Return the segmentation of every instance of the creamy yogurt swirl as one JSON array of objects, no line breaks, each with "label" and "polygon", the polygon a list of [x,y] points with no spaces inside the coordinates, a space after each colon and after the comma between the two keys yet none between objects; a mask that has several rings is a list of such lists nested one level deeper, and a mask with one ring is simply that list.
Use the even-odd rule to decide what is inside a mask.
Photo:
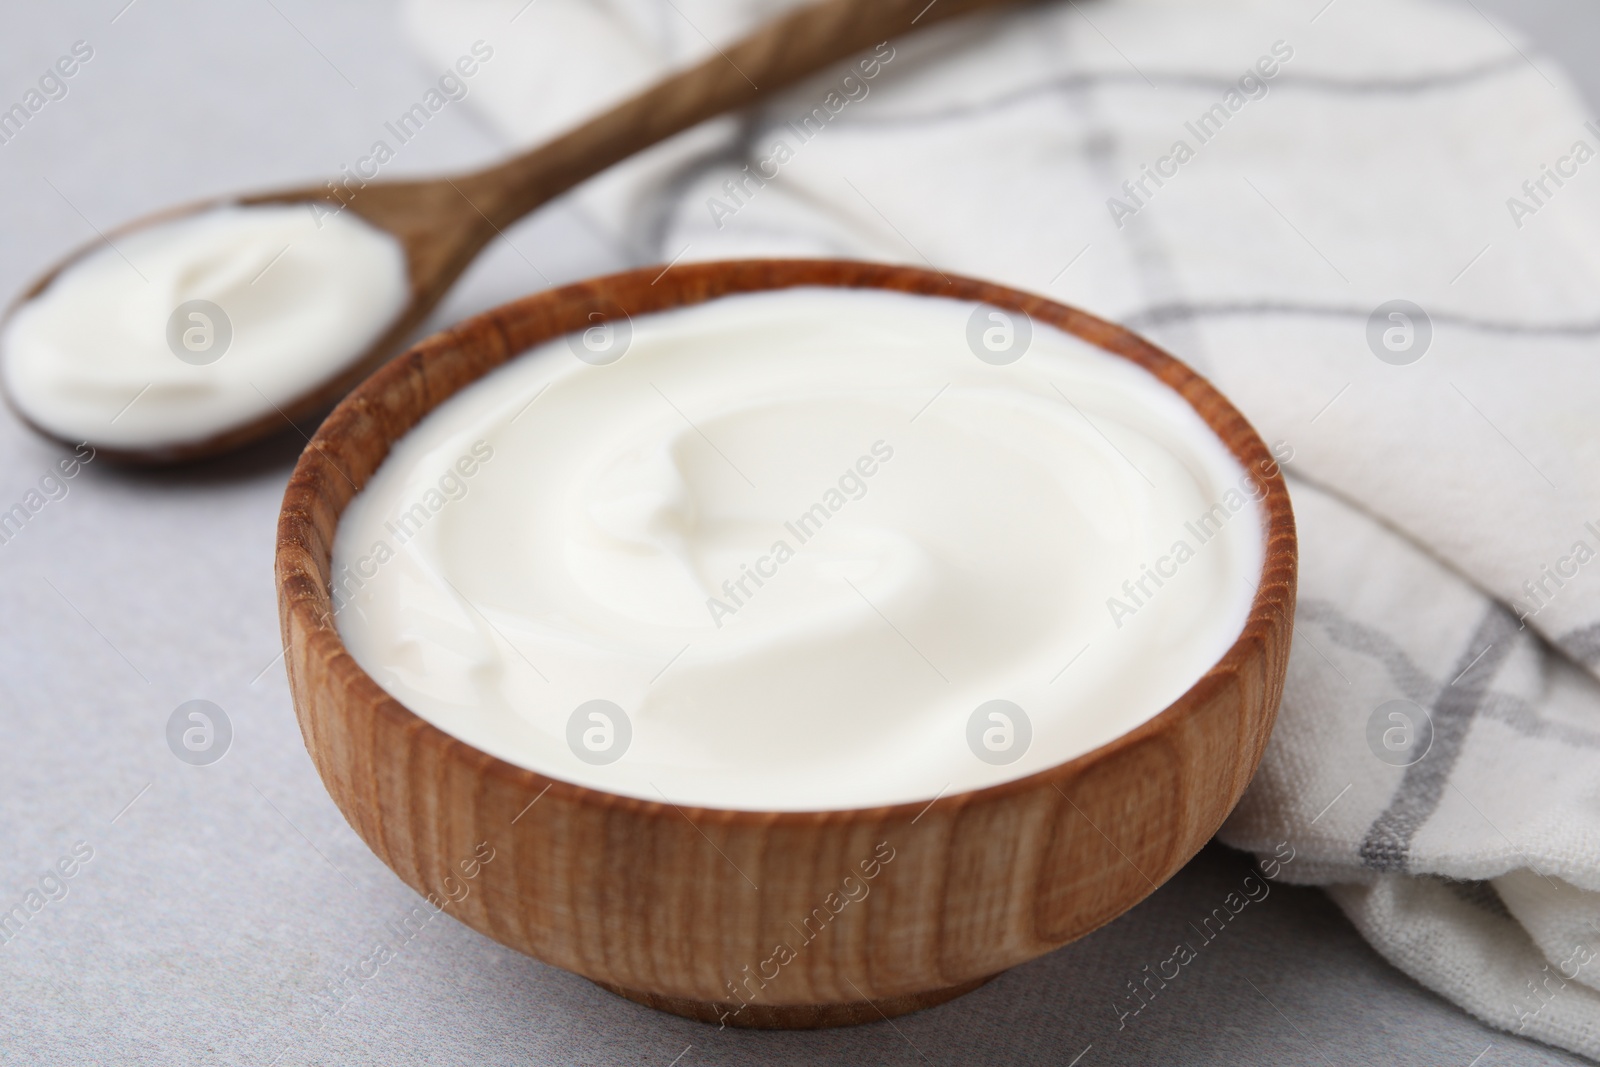
[{"label": "creamy yogurt swirl", "polygon": [[[336,624],[351,653],[386,691],[444,730],[507,761],[567,780],[649,800],[748,810],[832,809],[914,801],[1021,777],[1088,751],[1153,717],[1204,675],[1241,633],[1264,558],[1263,490],[1179,395],[1143,370],[1054,329],[956,301],[883,292],[810,288],[731,297],[548,343],[516,359],[440,405],[403,438],[344,515],[334,548]],[[1006,366],[978,358],[988,329],[1000,344],[1031,332],[1025,355]]]},{"label": "creamy yogurt swirl", "polygon": [[358,359],[397,317],[409,294],[404,250],[395,238],[347,213],[314,215],[306,205],[225,206],[131,232],[69,264],[41,293],[15,310],[0,334],[0,368],[9,397],[29,419],[54,436],[115,448],[150,450],[196,443],[266,416],[298,399]]}]

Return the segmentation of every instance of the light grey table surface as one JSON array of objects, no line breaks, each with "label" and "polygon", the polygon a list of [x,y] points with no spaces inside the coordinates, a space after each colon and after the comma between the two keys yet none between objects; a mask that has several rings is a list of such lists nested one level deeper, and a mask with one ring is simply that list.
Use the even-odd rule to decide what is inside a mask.
[{"label": "light grey table surface", "polygon": [[[1122,1031],[1111,1006],[1124,985],[1249,872],[1249,858],[1214,845],[1130,915],[947,1006],[884,1024],[812,1034],[720,1031],[623,1002],[580,979],[503,948],[445,917],[429,926],[322,1027],[314,999],[417,901],[349,829],[321,786],[301,743],[282,674],[271,571],[275,513],[300,441],[289,435],[240,457],[179,471],[136,473],[95,462],[0,551],[0,911],[13,906],[74,843],[86,841],[94,857],[0,952],[0,1064],[668,1064],[1049,1063],[1323,1064],[1547,1064],[1580,1060],[1485,1028],[1384,964],[1319,891],[1277,887]],[[401,38],[396,14],[383,2],[104,0],[46,5],[7,0],[0,28],[0,107],[7,106],[74,40],[88,40],[95,56],[0,154],[0,292],[10,294],[64,251],[129,217],[201,195],[293,183],[331,175],[420,93],[426,77]],[[626,265],[571,208],[559,203],[509,232],[435,316],[440,325],[537,288]],[[1589,0],[1475,0],[1486,16],[1523,29],[1600,101],[1600,7]],[[397,174],[468,166],[496,154],[496,142],[461,108],[443,113],[391,168]],[[180,764],[164,742],[165,720],[180,702],[200,696],[225,707],[236,734],[227,758],[205,769]],[[0,415],[0,509],[21,498],[62,453]]]}]

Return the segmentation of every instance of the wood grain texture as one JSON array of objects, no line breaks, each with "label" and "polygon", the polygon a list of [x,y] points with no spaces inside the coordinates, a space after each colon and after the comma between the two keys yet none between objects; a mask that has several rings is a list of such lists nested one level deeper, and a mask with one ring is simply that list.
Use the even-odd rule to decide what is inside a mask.
[{"label": "wood grain texture", "polygon": [[[428,339],[363,383],[329,416],[304,453],[287,489],[280,519],[276,570],[289,680],[304,739],[330,793],[357,832],[404,881],[422,893],[441,893],[446,876],[483,841],[497,853],[452,914],[490,937],[646,1003],[684,1014],[738,1025],[803,1026],[857,1022],[927,1005],[1090,932],[1147,896],[1204,845],[1236,803],[1262,755],[1283,689],[1295,599],[1296,539],[1289,497],[1265,444],[1225,398],[1187,367],[1121,327],[1031,294],[912,268],[841,261],[762,260],[684,265],[611,276],[531,296]],[[1246,627],[1224,658],[1173,705],[1145,724],[1085,756],[1020,780],[922,803],[859,810],[773,813],[687,808],[607,794],[515,767],[449,737],[385,694],[347,653],[331,621],[330,549],[341,511],[405,433],[442,400],[531,346],[590,325],[589,314],[638,315],[736,293],[802,285],[880,288],[990,304],[1021,311],[1146,368],[1185,397],[1247,469],[1264,472],[1267,553]],[[850,874],[867,895],[839,907]],[[891,854],[867,880],[861,864]]]},{"label": "wood grain texture", "polygon": [[[392,356],[416,330],[485,246],[516,220],[610,166],[698,123],[751,103],[851,55],[901,34],[1007,0],[822,0],[784,15],[697,65],[668,78],[546,144],[478,172],[426,180],[347,183],[337,191],[321,185],[198,202],[149,216],[111,231],[111,239],[160,222],[227,204],[319,203],[335,211],[348,210],[398,238],[405,251],[410,291],[405,308],[365,353],[300,396],[273,398],[278,410],[201,440],[140,450],[97,444],[100,457],[127,464],[163,464],[196,460],[231,451],[325,412],[355,385]],[[82,247],[38,279],[8,309],[7,316],[46,287],[65,267],[102,246],[98,241]],[[75,446],[33,421],[0,385],[0,394],[23,422],[42,435]]]}]

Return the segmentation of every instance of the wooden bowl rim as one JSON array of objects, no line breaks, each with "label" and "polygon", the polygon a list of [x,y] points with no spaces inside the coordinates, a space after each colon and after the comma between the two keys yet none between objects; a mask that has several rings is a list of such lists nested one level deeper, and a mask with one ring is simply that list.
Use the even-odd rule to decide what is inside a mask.
[{"label": "wooden bowl rim", "polygon": [[[628,812],[642,818],[693,818],[718,825],[795,826],[834,822],[914,821],[936,806],[945,811],[1060,785],[1128,748],[1163,737],[1205,706],[1218,687],[1280,628],[1289,624],[1284,600],[1292,604],[1297,568],[1297,541],[1291,503],[1277,461],[1252,425],[1209,381],[1180,360],[1123,327],[1052,299],[968,277],[908,266],[839,259],[735,259],[642,268],[588,279],[507,302],[422,340],[362,381],[326,418],[303,450],[286,488],[278,526],[275,574],[286,650],[296,620],[308,636],[308,654],[344,680],[343,701],[359,699],[400,728],[412,748],[428,742],[454,759],[476,764],[475,772],[524,788],[529,796],[551,794],[577,805]],[[879,289],[979,303],[1021,312],[1146,369],[1179,394],[1267,491],[1259,503],[1265,518],[1263,566],[1245,625],[1224,655],[1182,695],[1148,720],[1086,753],[1021,778],[930,799],[869,807],[772,810],[710,807],[637,798],[577,784],[505,761],[438,728],[382,689],[349,653],[335,627],[326,583],[308,565],[317,561],[313,523],[298,499],[322,497],[322,485],[348,477],[336,468],[324,448],[357,426],[365,408],[430,362],[447,359],[467,345],[480,346],[485,328],[502,341],[504,352],[496,362],[461,388],[562,334],[553,333],[518,348],[509,342],[505,323],[542,304],[580,303],[586,307],[606,306],[632,316],[615,295],[641,281],[657,282],[674,275],[660,305],[639,309],[641,316],[741,294],[805,287]],[[760,283],[718,288],[716,279],[740,272],[756,274]],[[449,396],[440,396],[388,444],[400,439]]]}]

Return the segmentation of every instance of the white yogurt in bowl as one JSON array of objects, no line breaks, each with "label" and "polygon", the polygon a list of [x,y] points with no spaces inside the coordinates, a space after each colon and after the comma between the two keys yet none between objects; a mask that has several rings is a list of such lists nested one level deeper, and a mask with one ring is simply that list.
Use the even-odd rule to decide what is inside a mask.
[{"label": "white yogurt in bowl", "polygon": [[333,554],[335,620],[342,642],[378,685],[436,727],[513,764],[608,792],[683,805],[765,811],[857,808],[930,799],[1023,777],[1090,751],[1156,716],[1210,670],[1241,634],[1264,561],[1264,483],[1242,467],[1184,399],[1143,369],[1049,326],[967,302],[873,290],[804,288],[726,297],[543,344],[482,378],[431,411],[400,441],[341,518]]},{"label": "white yogurt in bowl", "polygon": [[38,294],[15,309],[0,332],[0,367],[7,396],[30,421],[57,438],[141,452],[192,445],[268,416],[307,395],[361,357],[397,318],[410,295],[405,251],[397,239],[347,212],[315,215],[306,203],[219,207],[136,230],[71,262]]}]

